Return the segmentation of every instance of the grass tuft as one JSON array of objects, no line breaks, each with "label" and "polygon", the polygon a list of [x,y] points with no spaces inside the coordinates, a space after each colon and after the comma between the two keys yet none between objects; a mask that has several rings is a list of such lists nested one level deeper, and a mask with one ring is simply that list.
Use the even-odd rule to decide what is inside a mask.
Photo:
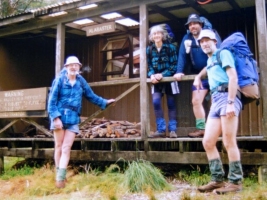
[{"label": "grass tuft", "polygon": [[135,161],[129,162],[128,167],[125,172],[125,180],[126,184],[131,192],[147,192],[151,190],[158,191],[168,190],[172,188],[171,187],[166,180],[159,169],[157,168],[151,163],[147,161],[143,160],[139,160]]},{"label": "grass tuft", "polygon": [[187,182],[192,185],[199,186],[199,185],[203,185],[209,182],[210,180],[210,174],[208,170],[204,170],[204,172],[203,174],[198,166],[197,165],[196,169],[190,170],[186,170],[184,169],[179,171],[176,175],[176,177],[180,180]]},{"label": "grass tuft", "polygon": [[19,169],[9,169],[5,171],[5,173],[0,176],[1,179],[4,180],[8,180],[14,177],[20,176],[24,176],[31,175],[34,173],[34,168],[28,167],[30,166],[25,165],[25,166]]}]

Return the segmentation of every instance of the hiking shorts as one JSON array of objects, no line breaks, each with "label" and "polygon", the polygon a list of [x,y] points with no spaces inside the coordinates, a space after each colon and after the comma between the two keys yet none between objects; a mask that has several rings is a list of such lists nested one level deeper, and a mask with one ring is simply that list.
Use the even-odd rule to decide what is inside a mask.
[{"label": "hiking shorts", "polygon": [[[207,79],[203,79],[202,81],[201,79],[203,88],[199,90],[209,90],[209,84]],[[192,91],[198,90],[197,89],[193,84],[192,86]]]},{"label": "hiking shorts", "polygon": [[[212,95],[212,103],[208,117],[211,118],[219,118],[222,116],[226,116],[226,111],[228,96],[228,92],[217,92],[213,94]],[[239,98],[235,98],[234,104],[235,108],[235,116],[238,116],[242,108],[242,104]]]},{"label": "hiking shorts", "polygon": [[[79,131],[79,127],[78,124],[73,125],[71,124],[63,124],[63,128],[64,130],[68,130],[75,133],[76,135],[80,133]],[[50,130],[55,130],[55,128],[53,123],[52,121],[50,128]]]}]

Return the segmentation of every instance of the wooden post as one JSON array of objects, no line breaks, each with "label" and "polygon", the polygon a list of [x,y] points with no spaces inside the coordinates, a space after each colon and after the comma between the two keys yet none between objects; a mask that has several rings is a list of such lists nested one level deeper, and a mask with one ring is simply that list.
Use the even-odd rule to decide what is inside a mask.
[{"label": "wooden post", "polygon": [[261,184],[265,182],[266,184],[267,180],[267,165],[262,165],[264,166],[260,166],[258,169],[258,182]]},{"label": "wooden post", "polygon": [[150,132],[149,105],[149,90],[147,82],[147,62],[146,49],[148,42],[148,15],[147,6],[146,4],[142,4],[139,9],[140,11],[140,17],[139,15],[140,21],[140,25],[139,29],[140,35],[139,34],[140,46],[140,109],[141,127],[142,139],[145,139]]},{"label": "wooden post", "polygon": [[57,23],[57,28],[56,45],[56,59],[55,74],[56,76],[60,73],[62,66],[63,68],[64,63],[65,45],[65,25],[61,23],[59,23],[58,25]]},{"label": "wooden post", "polygon": [[267,41],[266,34],[267,36],[266,25],[266,4],[265,0],[257,0],[255,1],[256,13],[257,30],[258,46],[259,58],[258,62],[259,64],[260,70],[261,98],[261,103],[263,108],[262,113],[263,111],[263,117],[262,132],[264,137],[266,138],[267,136],[267,63]]},{"label": "wooden post", "polygon": [[0,174],[3,174],[4,170],[4,157],[2,154],[0,157]]}]

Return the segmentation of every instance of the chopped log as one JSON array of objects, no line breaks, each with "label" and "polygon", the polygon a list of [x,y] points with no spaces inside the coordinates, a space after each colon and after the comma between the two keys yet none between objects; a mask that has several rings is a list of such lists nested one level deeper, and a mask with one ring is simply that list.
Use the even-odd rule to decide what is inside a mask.
[{"label": "chopped log", "polygon": [[107,132],[107,128],[103,129],[100,129],[98,130],[99,136],[100,137],[102,138],[106,136]]},{"label": "chopped log", "polygon": [[128,129],[124,132],[127,134],[129,134],[133,135],[137,133],[136,129]]},{"label": "chopped log", "polygon": [[90,138],[95,138],[99,137],[99,133],[97,132],[93,132],[91,136],[90,134]]},{"label": "chopped log", "polygon": [[116,129],[115,132],[116,137],[119,138],[121,137],[125,137],[124,131],[121,129]]},{"label": "chopped log", "polygon": [[109,122],[105,122],[107,123],[101,124],[99,125],[94,127],[93,129],[92,127],[92,132],[98,131],[97,130],[97,129],[105,126],[105,128],[107,124],[108,126]]},{"label": "chopped log", "polygon": [[107,125],[107,134],[112,135],[110,134],[114,134],[114,125]]}]

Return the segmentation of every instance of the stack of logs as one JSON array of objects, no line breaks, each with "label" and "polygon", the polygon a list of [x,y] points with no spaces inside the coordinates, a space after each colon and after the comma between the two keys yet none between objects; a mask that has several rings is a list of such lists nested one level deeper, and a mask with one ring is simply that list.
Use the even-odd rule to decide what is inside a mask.
[{"label": "stack of logs", "polygon": [[80,129],[80,134],[75,137],[84,138],[131,138],[140,137],[141,135],[141,128],[140,123],[133,123],[126,121],[116,121],[110,120],[103,118],[96,118],[83,125]]}]

